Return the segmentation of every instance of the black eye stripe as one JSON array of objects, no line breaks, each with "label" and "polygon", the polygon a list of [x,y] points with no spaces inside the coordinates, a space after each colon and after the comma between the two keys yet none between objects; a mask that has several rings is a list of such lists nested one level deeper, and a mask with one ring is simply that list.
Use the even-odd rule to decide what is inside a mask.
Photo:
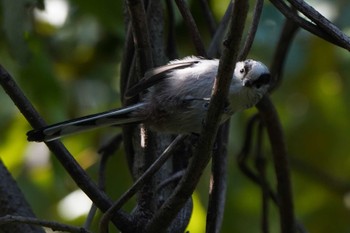
[{"label": "black eye stripe", "polygon": [[249,63],[245,63],[244,68],[246,74],[249,73],[250,69],[251,71],[252,66],[253,65]]},{"label": "black eye stripe", "polygon": [[271,78],[271,75],[267,73],[260,75],[258,79],[254,80],[251,85],[257,87],[257,88],[261,87],[261,86],[269,83]]}]

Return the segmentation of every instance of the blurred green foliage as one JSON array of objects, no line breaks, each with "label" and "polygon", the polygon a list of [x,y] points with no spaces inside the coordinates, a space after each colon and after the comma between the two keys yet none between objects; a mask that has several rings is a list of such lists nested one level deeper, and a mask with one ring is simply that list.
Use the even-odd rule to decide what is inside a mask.
[{"label": "blurred green foliage", "polygon": [[[41,1],[27,0],[2,0],[0,8],[1,37],[0,42],[0,63],[9,70],[47,122],[51,123],[120,106],[119,85],[119,69],[124,39],[123,10],[123,1],[105,0],[101,1],[83,0],[60,1],[68,4],[68,14],[63,25],[55,25],[30,14],[30,9],[44,3],[46,7],[54,0]],[[350,196],[348,192],[350,185],[350,122],[350,60],[348,52],[338,48],[300,29],[295,39],[288,56],[281,85],[272,95],[282,123],[291,159],[295,206],[297,217],[310,232],[326,233],[333,232],[343,233],[350,232]],[[38,217],[76,224],[82,224],[83,217],[68,219],[58,211],[59,202],[78,188],[43,144],[27,143],[25,133],[31,128],[6,95],[0,90],[1,107],[0,112],[0,156],[19,183]],[[261,202],[261,190],[238,171],[235,158],[242,144],[247,119],[257,111],[253,109],[233,116],[228,168],[229,172],[227,201],[222,232],[260,232]],[[98,130],[65,138],[63,141],[81,165],[86,169],[94,180],[97,176],[98,147],[107,139],[120,130],[111,128]],[[255,43],[249,56],[270,63],[275,49],[284,18],[270,3],[266,2]],[[122,149],[108,163],[107,191],[115,200],[131,183]],[[327,6],[325,13],[329,13],[333,22],[346,32],[350,32],[350,2],[341,0],[324,0],[319,3],[308,1],[316,7]],[[205,221],[209,173],[208,168],[196,192],[196,204],[190,232],[202,232]],[[188,36],[180,16],[176,18],[177,42],[180,52],[180,57],[193,54],[194,49],[188,41]],[[191,2],[194,15],[207,44],[210,40],[206,24],[194,1]],[[220,20],[229,1],[210,0],[215,17]],[[275,206],[270,204],[270,225],[273,233],[279,231],[278,211]],[[271,185],[275,185],[269,147],[266,139],[266,155],[269,161],[269,173]],[[132,209],[132,202],[127,208]]]}]

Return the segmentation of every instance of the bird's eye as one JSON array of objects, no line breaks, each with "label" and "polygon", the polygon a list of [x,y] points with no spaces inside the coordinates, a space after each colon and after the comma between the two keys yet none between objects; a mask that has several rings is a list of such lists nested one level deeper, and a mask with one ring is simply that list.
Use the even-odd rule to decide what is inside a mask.
[{"label": "bird's eye", "polygon": [[245,69],[243,67],[240,71],[241,74],[245,73]]}]

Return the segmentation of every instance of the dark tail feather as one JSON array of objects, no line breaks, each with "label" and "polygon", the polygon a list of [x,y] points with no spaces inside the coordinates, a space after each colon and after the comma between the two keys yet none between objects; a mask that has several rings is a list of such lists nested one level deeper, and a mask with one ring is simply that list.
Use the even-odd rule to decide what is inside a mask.
[{"label": "dark tail feather", "polygon": [[40,142],[45,141],[51,141],[62,137],[68,135],[89,130],[96,128],[115,125],[119,125],[135,123],[139,123],[143,120],[142,117],[136,117],[131,115],[132,112],[139,109],[145,105],[142,103],[134,105],[121,109],[113,110],[101,113],[91,115],[75,119],[70,120],[52,125],[39,129],[30,130],[27,134],[27,140]]}]

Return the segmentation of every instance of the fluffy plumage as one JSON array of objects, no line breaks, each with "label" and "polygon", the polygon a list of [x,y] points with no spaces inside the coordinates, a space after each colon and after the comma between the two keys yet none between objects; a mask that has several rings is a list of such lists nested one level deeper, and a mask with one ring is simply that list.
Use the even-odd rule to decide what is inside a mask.
[{"label": "fluffy plumage", "polygon": [[[167,65],[152,69],[146,73],[144,78],[135,86],[126,93],[130,96],[135,95],[145,88],[150,89],[140,103],[120,109],[110,111],[67,121],[28,132],[28,141],[49,141],[54,140],[66,135],[104,126],[119,125],[143,122],[154,130],[175,133],[200,133],[207,111],[211,95],[213,84],[218,71],[219,60],[215,59],[211,60],[194,57],[187,57],[183,59],[172,61]],[[270,79],[270,75],[266,66],[260,62],[252,60],[246,60],[236,64],[230,87],[228,99],[228,104],[222,116],[222,123],[226,120],[234,113],[245,109],[251,107],[257,103],[268,90]]]}]

